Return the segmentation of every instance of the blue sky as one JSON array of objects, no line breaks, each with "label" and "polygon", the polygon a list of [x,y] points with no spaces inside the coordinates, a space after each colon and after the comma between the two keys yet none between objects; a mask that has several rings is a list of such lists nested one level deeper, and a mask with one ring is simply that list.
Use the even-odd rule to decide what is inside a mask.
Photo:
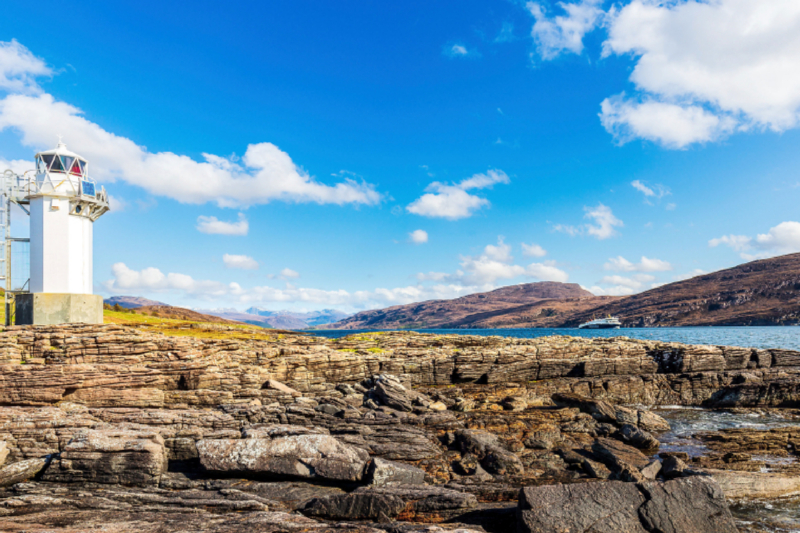
[{"label": "blue sky", "polygon": [[[793,1],[633,2],[402,2],[193,3],[192,10],[157,2],[45,2],[6,2],[0,49],[0,167],[23,170],[35,151],[54,147],[59,133],[69,148],[89,158],[91,173],[114,197],[114,209],[95,224],[94,279],[97,293],[139,295],[194,308],[361,309],[464,294],[516,283],[544,280],[576,282],[598,294],[627,294],[756,258],[800,251],[797,207],[800,188],[800,5]],[[42,31],[45,14],[69,12],[76,30]]]}]

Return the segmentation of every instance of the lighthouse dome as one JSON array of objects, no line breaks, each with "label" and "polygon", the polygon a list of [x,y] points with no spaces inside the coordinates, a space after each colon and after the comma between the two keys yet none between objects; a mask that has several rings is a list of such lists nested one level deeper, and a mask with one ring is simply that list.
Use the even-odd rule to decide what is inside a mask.
[{"label": "lighthouse dome", "polygon": [[50,173],[56,173],[65,174],[80,179],[86,179],[88,176],[88,163],[84,158],[69,150],[64,143],[60,142],[55,149],[40,152],[36,154],[37,175],[43,175]]}]

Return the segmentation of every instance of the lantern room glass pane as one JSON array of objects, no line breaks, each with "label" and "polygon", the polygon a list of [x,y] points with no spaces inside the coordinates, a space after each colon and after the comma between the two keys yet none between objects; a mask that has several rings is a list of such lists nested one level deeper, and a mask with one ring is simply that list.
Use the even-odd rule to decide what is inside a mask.
[{"label": "lantern room glass pane", "polygon": [[82,174],[82,169],[81,169],[79,164],[79,160],[75,160],[71,167],[70,172],[71,175],[81,176]]},{"label": "lantern room glass pane", "polygon": [[86,162],[82,160],[78,160],[79,166],[80,164],[81,174],[86,175]]},{"label": "lantern room glass pane", "polygon": [[59,157],[55,156],[53,159],[52,165],[50,167],[50,171],[53,172],[63,172],[64,170],[61,160]]},{"label": "lantern room glass pane", "polygon": [[55,156],[53,155],[42,155],[41,157],[45,164],[48,169],[51,165]]},{"label": "lantern room glass pane", "polygon": [[45,161],[40,157],[36,158],[37,173],[41,174],[45,172],[47,167]]},{"label": "lantern room glass pane", "polygon": [[66,156],[61,156],[64,172],[67,172],[72,166],[75,158],[74,157]]}]

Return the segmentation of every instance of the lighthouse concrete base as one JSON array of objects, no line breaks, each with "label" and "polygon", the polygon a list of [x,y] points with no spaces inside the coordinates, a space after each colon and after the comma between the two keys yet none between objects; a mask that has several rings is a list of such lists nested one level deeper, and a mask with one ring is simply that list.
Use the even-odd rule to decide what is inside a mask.
[{"label": "lighthouse concrete base", "polygon": [[86,294],[37,293],[18,294],[15,298],[15,325],[49,325],[71,323],[103,324],[103,300],[100,295]]}]

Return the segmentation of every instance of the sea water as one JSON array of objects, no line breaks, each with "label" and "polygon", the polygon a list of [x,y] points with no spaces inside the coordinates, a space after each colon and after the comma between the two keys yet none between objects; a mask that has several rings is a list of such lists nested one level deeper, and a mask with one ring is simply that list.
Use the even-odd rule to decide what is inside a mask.
[{"label": "sea water", "polygon": [[[434,329],[412,330],[424,333],[514,337],[523,338],[532,338],[556,335],[566,335],[590,338],[628,337],[638,339],[695,344],[722,345],[761,348],[778,348],[800,350],[800,326],[773,326],[757,327],[734,326],[730,327],[687,327],[665,328],[630,328],[599,330],[594,330],[571,328],[520,328],[498,329]],[[391,330],[310,330],[313,334],[330,338],[335,338],[374,331],[392,331]]]}]

